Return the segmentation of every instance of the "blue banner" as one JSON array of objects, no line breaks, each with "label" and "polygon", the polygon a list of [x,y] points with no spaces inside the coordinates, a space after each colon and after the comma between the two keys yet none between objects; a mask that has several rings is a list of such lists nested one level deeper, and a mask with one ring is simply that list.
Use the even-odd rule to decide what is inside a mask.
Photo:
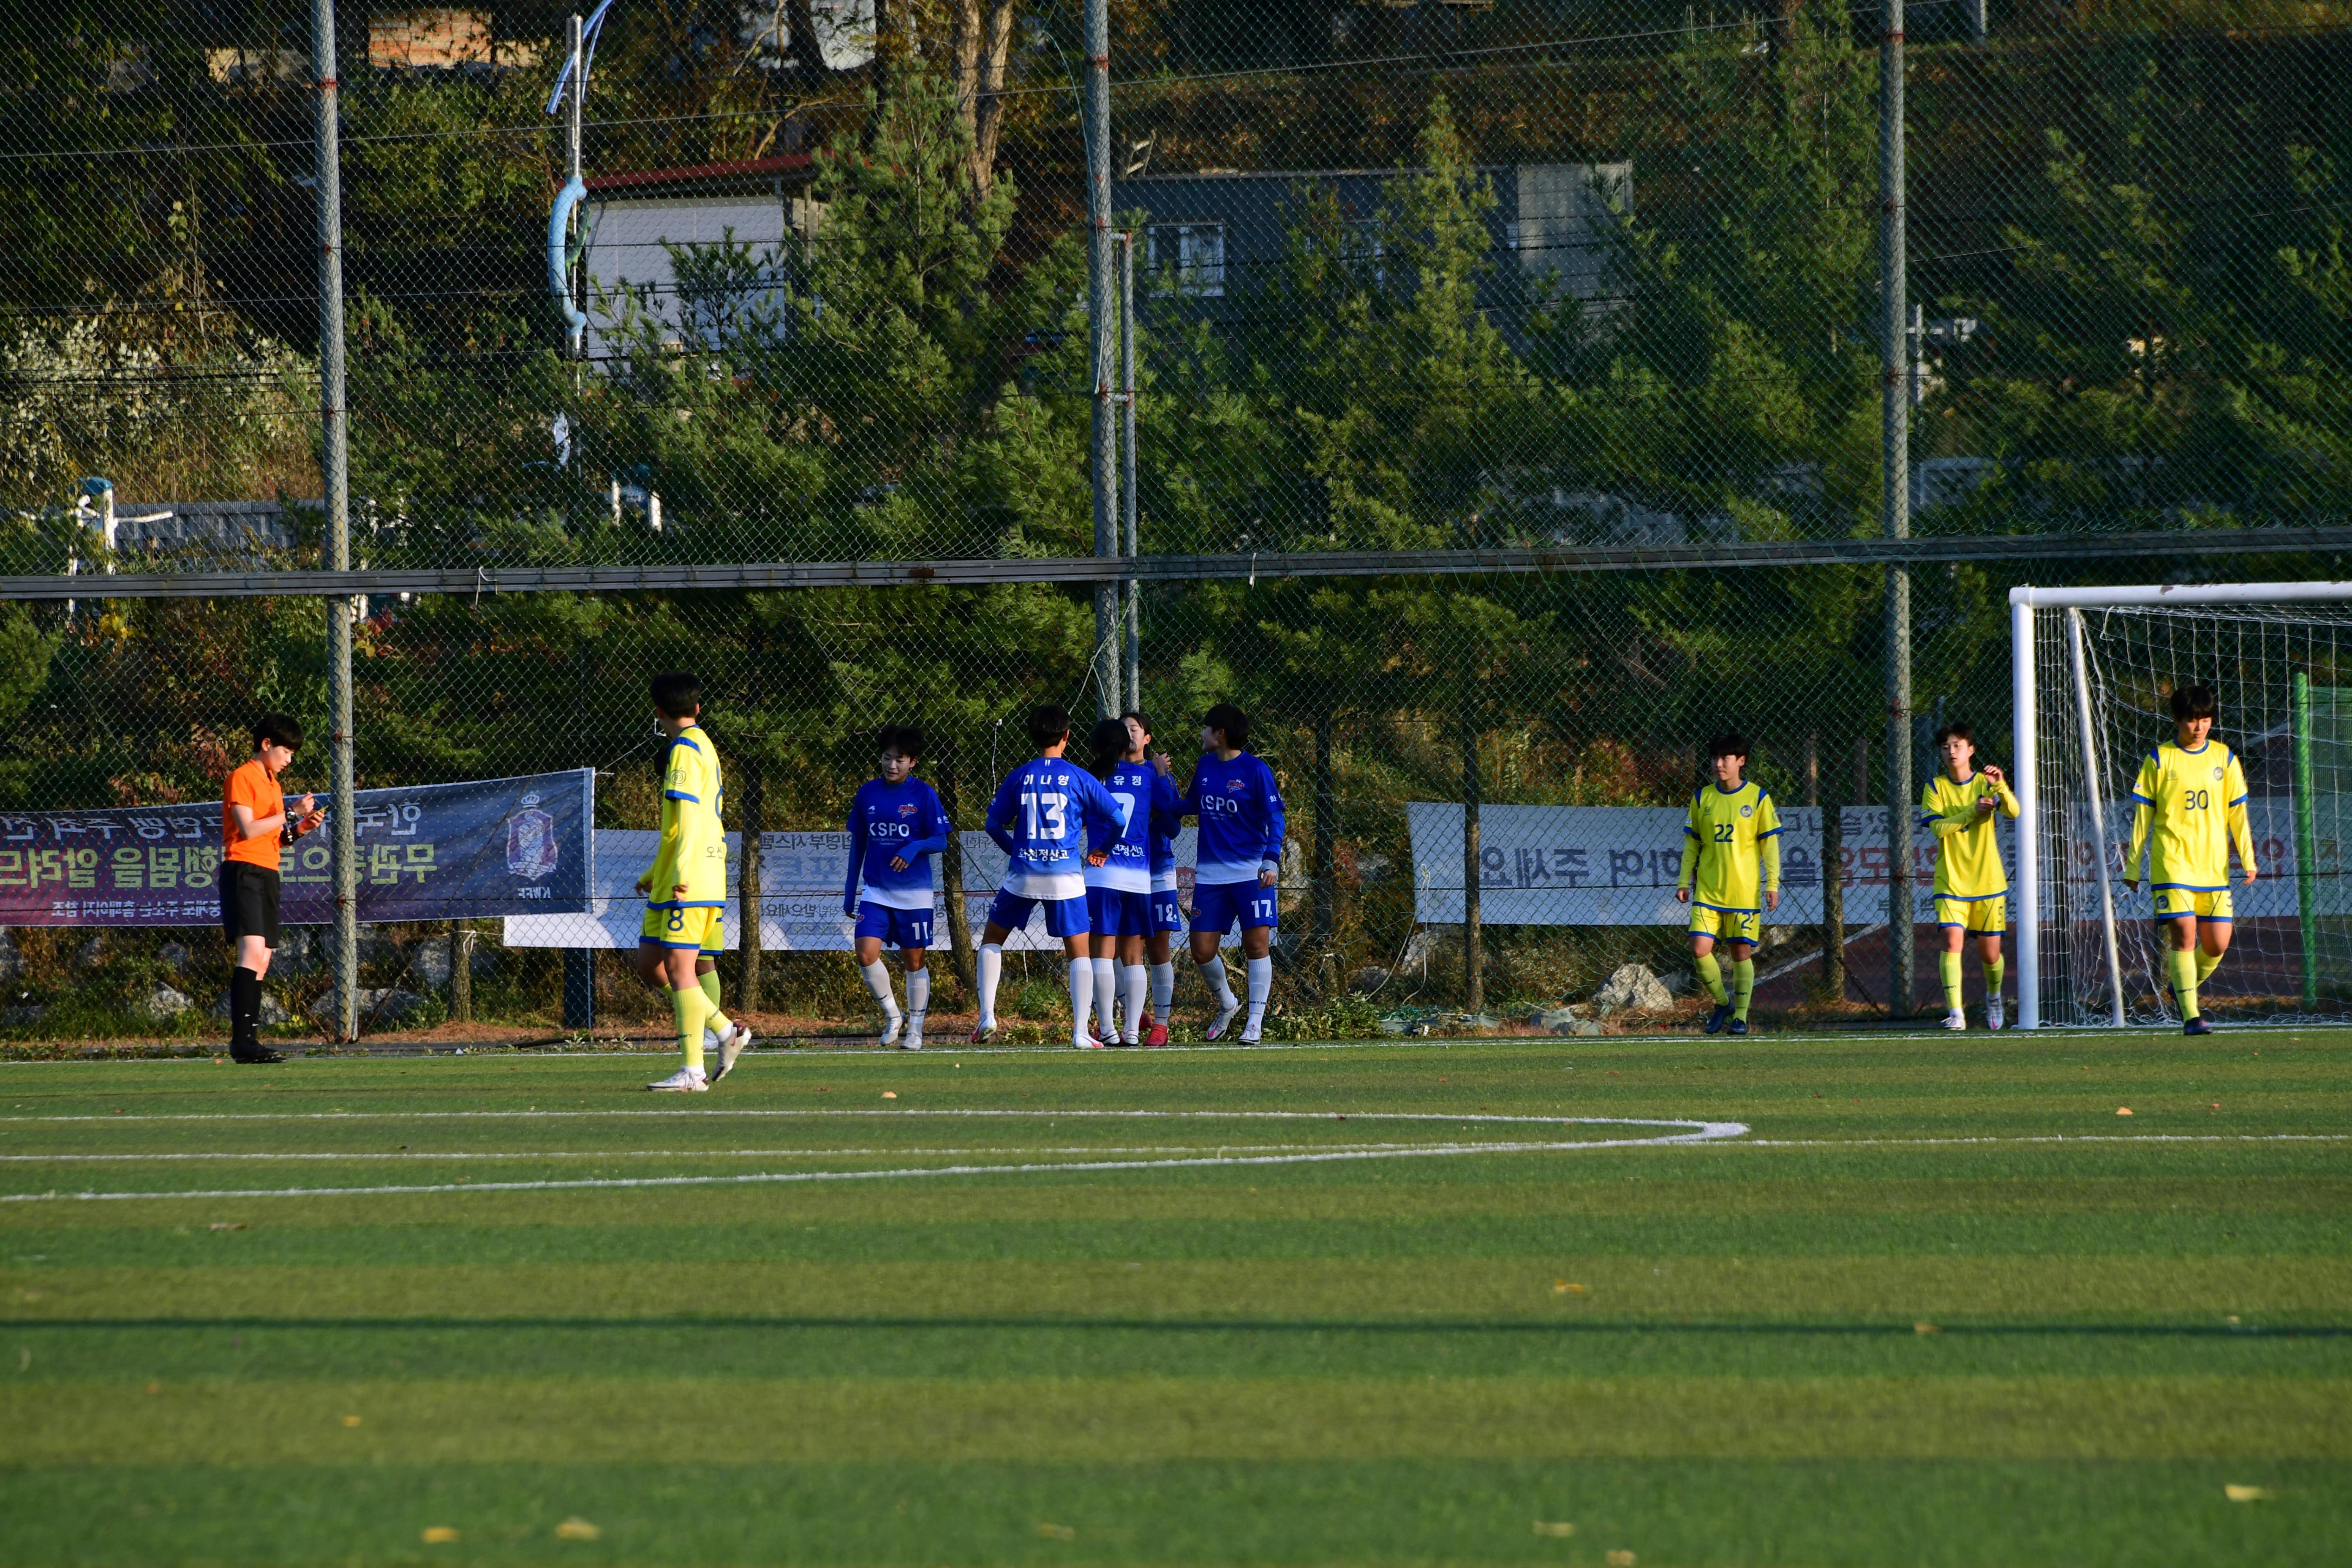
[{"label": "blue banner", "polygon": [[[593,773],[579,770],[528,777],[358,791],[353,823],[358,861],[358,920],[370,923],[584,912],[589,908],[593,874]],[[223,841],[221,804],[74,811],[0,813],[0,926],[184,926],[217,922]],[[281,852],[282,918],[286,924],[331,923],[331,816],[324,825]]]}]

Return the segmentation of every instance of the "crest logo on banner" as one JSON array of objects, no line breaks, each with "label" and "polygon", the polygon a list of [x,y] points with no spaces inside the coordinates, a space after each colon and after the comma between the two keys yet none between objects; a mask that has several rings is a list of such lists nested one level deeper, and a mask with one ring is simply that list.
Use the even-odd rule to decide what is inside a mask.
[{"label": "crest logo on banner", "polygon": [[506,864],[510,873],[536,882],[555,871],[561,856],[552,816],[537,807],[541,796],[534,793],[520,797],[524,809],[514,814],[507,822]]}]

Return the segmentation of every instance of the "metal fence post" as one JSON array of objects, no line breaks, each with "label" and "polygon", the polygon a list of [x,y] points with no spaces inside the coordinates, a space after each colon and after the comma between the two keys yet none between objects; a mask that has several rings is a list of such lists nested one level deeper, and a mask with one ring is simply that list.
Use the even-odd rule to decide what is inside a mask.
[{"label": "metal fence post", "polygon": [[[1903,0],[1887,0],[1881,49],[1882,303],[1882,507],[1885,535],[1892,539],[1906,538],[1909,531],[1909,464],[1907,448],[1910,377],[1905,207],[1905,70]],[[1885,609],[1889,872],[1890,1016],[1904,1018],[1913,1011],[1914,973],[1911,688],[1909,573],[1900,564],[1888,567]]]},{"label": "metal fence post", "polygon": [[[312,0],[314,73],[317,96],[316,156],[320,361],[321,464],[327,515],[327,569],[337,573],[350,571],[347,412],[345,395],[335,18],[332,0]],[[334,1035],[339,1041],[356,1038],[358,973],[352,669],[354,598],[338,595],[327,599],[332,805],[331,836],[334,915]]]},{"label": "metal fence post", "polygon": [[[1086,83],[1083,129],[1087,174],[1090,369],[1093,384],[1092,457],[1094,554],[1099,558],[1120,555],[1116,395],[1112,340],[1117,304],[1112,276],[1108,0],[1087,0],[1085,16]],[[1097,716],[1117,716],[1122,697],[1120,585],[1102,580],[1094,586]]]},{"label": "metal fence post", "polygon": [[[1137,347],[1135,338],[1134,288],[1134,233],[1129,231],[1119,234],[1119,325],[1123,473],[1120,498],[1124,511],[1126,553],[1130,559],[1139,556],[1139,521],[1138,505],[1137,396]],[[1139,669],[1139,580],[1130,576],[1125,583],[1125,702],[1128,710],[1140,710]]]}]

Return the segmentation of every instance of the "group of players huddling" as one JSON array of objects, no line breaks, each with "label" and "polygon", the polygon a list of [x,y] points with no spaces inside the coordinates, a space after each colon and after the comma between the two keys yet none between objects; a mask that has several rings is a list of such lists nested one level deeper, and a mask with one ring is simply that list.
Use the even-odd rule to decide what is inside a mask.
[{"label": "group of players huddling", "polygon": [[[1285,813],[1272,770],[1247,751],[1249,720],[1237,707],[1220,703],[1203,716],[1201,759],[1181,794],[1141,713],[1097,721],[1086,767],[1069,759],[1071,719],[1058,705],[1034,708],[1025,726],[1037,754],[1007,776],[990,803],[982,826],[1008,859],[974,958],[980,995],[974,1043],[994,1037],[1004,942],[1036,912],[1066,954],[1074,1047],[1164,1045],[1174,985],[1171,937],[1186,927],[1180,911],[1173,839],[1184,816],[1200,820],[1190,949],[1214,1004],[1206,1038],[1219,1040],[1242,1015],[1241,1041],[1258,1042],[1270,988]],[[653,680],[653,703],[667,740],[656,859],[637,883],[647,900],[636,962],[640,978],[670,996],[683,1061],[677,1072],[648,1087],[663,1092],[698,1092],[728,1075],[752,1040],[749,1030],[722,1015],[716,967],[726,903],[723,785],[716,750],[699,725],[700,689],[693,676],[671,673]],[[846,817],[851,847],[843,900],[859,968],[885,1017],[882,1045],[923,1048],[935,889],[930,864],[954,828],[935,791],[914,775],[924,748],[920,730],[895,724],[880,731],[880,773],[856,791]],[[1218,948],[1238,924],[1247,1001],[1234,997]],[[907,1005],[900,1009],[881,952],[899,948],[907,973]]]},{"label": "group of players huddling", "polygon": [[[1008,860],[976,952],[979,1011],[973,1043],[993,1037],[1004,942],[1037,911],[1066,954],[1073,1047],[1164,1045],[1174,985],[1171,937],[1182,929],[1172,838],[1186,816],[1200,821],[1190,948],[1213,1005],[1205,1038],[1217,1041],[1243,1014],[1242,1043],[1259,1041],[1270,987],[1285,814],[1272,769],[1246,750],[1250,723],[1239,708],[1221,702],[1202,718],[1201,757],[1181,794],[1141,713],[1097,722],[1085,767],[1069,759],[1070,716],[1051,703],[1032,710],[1025,727],[1037,753],[1003,779],[982,826]],[[654,705],[667,737],[657,858],[637,885],[648,899],[638,952],[639,977],[670,995],[684,1064],[655,1090],[698,1092],[731,1071],[752,1036],[723,1014],[715,966],[726,900],[723,787],[716,750],[699,725],[699,682],[667,673],[652,681]],[[2233,921],[2227,862],[2233,845],[2250,884],[2256,879],[2242,768],[2231,750],[2210,737],[2217,709],[2210,688],[2189,685],[2171,697],[2176,735],[2149,752],[2134,787],[2135,817],[2124,879],[2136,890],[2145,850],[2171,988],[2189,1035],[2208,1034],[2197,994],[2228,948]],[[894,724],[880,731],[880,774],[856,790],[846,818],[852,847],[843,900],[862,974],[883,1013],[882,1045],[922,1049],[935,890],[930,865],[954,828],[932,787],[914,776],[924,749],[919,730]],[[1780,823],[1769,792],[1743,777],[1749,744],[1729,732],[1709,743],[1713,780],[1693,792],[1675,897],[1690,905],[1695,973],[1716,1003],[1705,1031],[1746,1035],[1762,916],[1779,904]],[[1993,824],[2021,808],[2000,768],[1978,765],[1969,726],[1953,723],[1936,735],[1941,770],[1922,790],[1920,826],[1938,840],[1933,891],[1948,1029],[1966,1029],[1961,962],[1973,936],[1985,978],[1987,1027],[2002,1028],[2007,883]],[[1218,948],[1239,926],[1246,1002],[1234,995]],[[901,1010],[881,956],[885,945],[903,952],[908,1001]],[[1715,951],[1719,941],[1732,959],[1728,984]]]}]

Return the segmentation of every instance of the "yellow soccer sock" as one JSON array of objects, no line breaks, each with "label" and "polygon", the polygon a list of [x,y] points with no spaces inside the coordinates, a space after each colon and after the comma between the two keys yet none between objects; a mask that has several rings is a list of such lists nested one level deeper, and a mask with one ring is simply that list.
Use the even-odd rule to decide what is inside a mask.
[{"label": "yellow soccer sock", "polygon": [[721,1012],[721,984],[718,973],[715,970],[698,974],[699,987],[708,1002],[709,1008],[704,1026],[709,1029],[722,1036],[732,1027],[732,1021]]},{"label": "yellow soccer sock", "polygon": [[2176,949],[2167,949],[2168,972],[2184,1020],[2199,1017],[2200,1014],[2197,994],[2198,984],[2196,955],[2193,952]]},{"label": "yellow soccer sock", "polygon": [[2200,986],[2209,979],[2221,960],[2221,955],[2207,953],[2200,949],[2197,950],[2195,972],[2198,983]]},{"label": "yellow soccer sock", "polygon": [[1937,967],[1948,1010],[1957,1012],[1963,1008],[1962,955],[1957,952],[1946,952],[1938,954]]},{"label": "yellow soccer sock", "polygon": [[1733,965],[1733,1009],[1735,1017],[1743,1020],[1747,1018],[1755,983],[1755,965],[1752,959],[1736,960]]},{"label": "yellow soccer sock", "polygon": [[1983,963],[1988,1000],[1996,1002],[2000,998],[2005,976],[2005,960],[1996,959]]},{"label": "yellow soccer sock", "polygon": [[1728,1003],[1719,963],[1713,952],[1695,956],[1695,970],[1697,977],[1717,1005],[1725,1005]]},{"label": "yellow soccer sock", "polygon": [[688,1068],[702,1070],[704,1064],[702,1035],[705,1016],[709,1008],[709,1000],[698,986],[672,991],[673,1010],[683,1063]]}]

